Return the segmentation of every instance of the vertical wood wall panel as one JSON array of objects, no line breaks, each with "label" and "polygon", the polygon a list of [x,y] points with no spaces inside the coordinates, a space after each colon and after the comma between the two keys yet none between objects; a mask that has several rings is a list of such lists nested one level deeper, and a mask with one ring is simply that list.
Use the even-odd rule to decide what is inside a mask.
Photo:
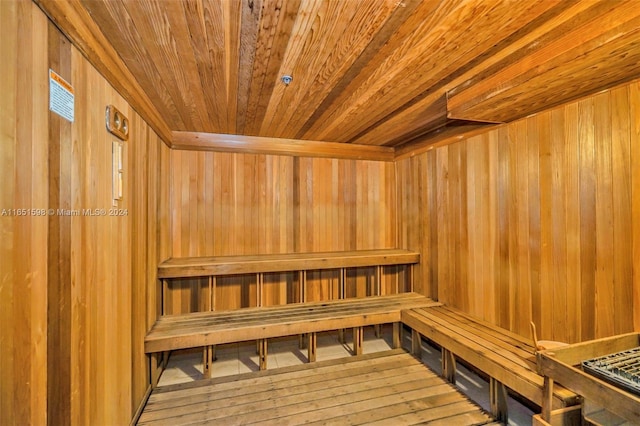
[{"label": "vertical wood wall panel", "polygon": [[631,214],[632,222],[631,228],[633,237],[632,246],[632,266],[633,264],[632,277],[633,287],[632,291],[633,307],[633,323],[635,332],[640,330],[640,219],[640,180],[640,121],[636,118],[640,116],[640,82],[637,81],[629,85],[630,120],[631,177],[632,199],[632,210]]},{"label": "vertical wood wall panel", "polygon": [[0,101],[1,132],[0,137],[0,170],[2,174],[0,189],[0,247],[0,321],[0,424],[24,423],[45,424],[47,420],[47,355],[48,350],[47,315],[48,282],[47,217],[39,213],[31,214],[31,209],[47,207],[48,200],[48,121],[46,101],[48,92],[47,83],[47,48],[48,38],[47,21],[44,15],[35,12],[31,2],[1,2],[0,7],[0,24],[3,30],[0,45],[3,64],[1,83],[3,95]]},{"label": "vertical wood wall panel", "polygon": [[[69,308],[71,300],[71,264],[67,261],[71,256],[71,216],[48,216],[49,235],[48,242],[48,367],[48,419],[50,423],[62,424],[71,417],[70,395],[71,391],[71,346],[69,329],[71,325],[71,312]],[[71,191],[70,156],[62,154],[70,152],[71,137],[71,123],[54,114],[49,114],[49,208],[67,210],[71,209]],[[57,29],[53,24],[48,23],[48,52],[49,68],[53,69],[67,81],[71,81],[71,44]]]},{"label": "vertical wood wall panel", "polygon": [[[261,254],[391,248],[396,247],[395,206],[395,167],[393,163],[384,162],[264,155],[184,151],[171,151],[171,203],[173,239],[173,256],[204,256]],[[255,305],[255,277],[241,276],[221,279],[216,294],[216,308],[221,309]],[[169,297],[171,304],[168,311],[173,313],[198,310],[198,303],[184,303],[198,293],[202,280],[173,280]],[[334,271],[309,273],[307,281],[307,300],[318,300],[337,297],[338,274]],[[292,295],[287,289],[294,285],[294,277],[289,274],[268,276],[263,304],[285,303]],[[350,276],[348,284],[351,294],[365,295],[373,273],[373,268],[366,268]],[[387,284],[395,286],[395,277],[389,277]]]},{"label": "vertical wood wall panel", "polygon": [[530,336],[529,321],[535,321],[541,338],[573,342],[637,330],[640,313],[638,259],[640,211],[638,186],[637,147],[640,126],[638,81],[501,127],[492,131],[397,162],[397,169],[400,246],[421,251],[422,261],[416,276],[416,288],[425,294],[525,336]]},{"label": "vertical wood wall panel", "polygon": [[2,97],[0,103],[1,119],[0,163],[3,176],[0,188],[0,208],[4,212],[0,219],[0,310],[1,314],[0,341],[0,369],[2,376],[0,387],[0,423],[24,422],[34,424],[45,424],[47,417],[47,265],[48,261],[47,240],[47,216],[32,214],[30,209],[48,205],[48,170],[47,151],[48,127],[46,97],[47,50],[48,35],[46,18],[33,11],[30,3],[3,2],[0,6],[0,19],[3,33],[0,49],[3,58]]},{"label": "vertical wood wall panel", "polygon": [[[144,336],[156,317],[155,281],[158,261],[169,256],[168,180],[161,180],[170,167],[168,150],[152,130],[30,1],[4,1],[0,2],[2,73],[0,165],[0,212],[0,270],[0,424],[128,424],[151,383],[149,363],[143,349]],[[125,185],[120,216],[111,211],[112,140],[116,139],[105,130],[105,106],[112,103],[130,118],[131,139],[125,143]],[[49,111],[48,68],[57,72],[75,88],[75,120],[72,124]],[[12,209],[29,209],[29,214],[13,215]],[[101,209],[97,215],[88,215],[87,210]]]}]

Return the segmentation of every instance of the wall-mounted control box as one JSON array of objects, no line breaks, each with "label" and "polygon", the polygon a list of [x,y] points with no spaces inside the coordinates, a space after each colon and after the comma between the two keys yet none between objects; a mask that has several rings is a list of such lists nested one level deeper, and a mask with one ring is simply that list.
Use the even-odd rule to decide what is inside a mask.
[{"label": "wall-mounted control box", "polygon": [[122,114],[119,110],[112,105],[108,105],[106,108],[106,126],[108,131],[120,139],[124,141],[128,140],[129,132],[129,121],[127,117]]}]

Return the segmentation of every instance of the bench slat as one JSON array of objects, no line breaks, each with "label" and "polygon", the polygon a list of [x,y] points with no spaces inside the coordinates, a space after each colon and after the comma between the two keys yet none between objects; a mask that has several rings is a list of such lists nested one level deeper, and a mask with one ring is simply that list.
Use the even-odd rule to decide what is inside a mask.
[{"label": "bench slat", "polygon": [[212,330],[219,328],[230,328],[240,325],[251,325],[255,323],[265,324],[277,322],[286,321],[290,318],[303,317],[308,320],[320,316],[339,316],[363,309],[394,309],[399,310],[412,303],[416,302],[420,303],[424,300],[422,296],[409,293],[396,295],[390,295],[383,298],[377,297],[344,299],[325,302],[300,303],[267,307],[245,308],[233,311],[218,311],[214,314],[210,312],[166,316],[162,317],[154,326],[154,331],[171,333],[171,329],[195,328],[205,326]]},{"label": "bench slat", "polygon": [[444,305],[434,310],[455,319],[461,323],[470,324],[474,327],[482,331],[483,334],[488,334],[506,343],[506,344],[516,346],[530,352],[534,351],[534,344],[532,338],[527,338],[488,322],[472,316],[459,310]]},{"label": "bench slat", "polygon": [[375,296],[359,299],[346,299],[333,301],[286,305],[271,307],[243,309],[243,317],[234,319],[228,316],[231,312],[211,312],[162,317],[158,320],[145,339],[145,351],[148,353],[275,337],[395,322],[400,321],[400,310],[405,309],[438,305],[430,299],[414,293],[404,293],[392,295]]},{"label": "bench slat", "polygon": [[[237,319],[241,320],[255,316],[255,312],[259,312],[263,315],[277,315],[283,312],[288,313],[293,313],[298,310],[305,311],[320,309],[343,309],[343,305],[349,308],[356,308],[360,305],[367,306],[377,303],[403,303],[407,300],[418,300],[424,298],[424,296],[410,292],[386,295],[385,299],[378,296],[373,296],[354,298],[338,299],[300,303],[300,302],[259,307],[251,307],[228,310],[219,310],[215,311],[222,318],[227,318],[231,320]],[[163,321],[193,321],[199,318],[212,318],[212,311],[203,311],[184,314],[180,314],[166,315],[162,316]]]},{"label": "bench slat", "polygon": [[[429,333],[436,337],[440,335],[445,336],[451,336],[457,340],[462,342],[466,341],[471,343],[466,351],[455,352],[455,354],[466,360],[468,354],[481,352],[483,355],[487,354],[499,364],[503,368],[518,372],[518,374],[527,378],[528,380],[542,383],[542,377],[535,372],[533,364],[527,362],[487,340],[485,335],[462,329],[458,325],[447,320],[431,314],[430,310],[426,309],[418,309],[411,312],[423,323],[432,327],[433,331]],[[434,339],[435,343],[439,343],[438,339]],[[428,334],[424,334],[425,337],[430,338]]]},{"label": "bench slat", "polygon": [[406,265],[420,263],[420,253],[401,249],[380,249],[337,252],[309,253],[292,253],[264,255],[202,257],[189,257],[171,258],[161,263],[158,267],[158,279],[246,274],[282,272],[376,266],[381,265]]},{"label": "bench slat", "polygon": [[[453,353],[538,405],[542,405],[543,391],[543,379],[536,371],[535,364],[521,358],[512,351],[504,348],[504,342],[496,343],[495,336],[488,335],[480,328],[460,327],[460,323],[467,320],[463,315],[460,319],[452,321],[455,311],[450,308],[448,314],[443,318],[431,313],[432,308],[420,308],[402,311],[402,322],[422,335],[449,350]],[[554,405],[563,406],[573,402],[576,395],[563,388],[559,388],[554,391]],[[533,357],[533,346],[532,351],[527,357]],[[435,311],[442,310],[436,306]]]},{"label": "bench slat", "polygon": [[448,323],[468,332],[471,335],[482,335],[484,340],[499,347],[508,353],[512,353],[517,360],[524,360],[527,368],[536,371],[536,362],[533,341],[525,343],[520,339],[513,339],[509,330],[501,330],[493,326],[489,326],[484,322],[476,319],[472,319],[464,315],[459,314],[447,307],[443,306],[429,309],[429,314],[440,318]]}]

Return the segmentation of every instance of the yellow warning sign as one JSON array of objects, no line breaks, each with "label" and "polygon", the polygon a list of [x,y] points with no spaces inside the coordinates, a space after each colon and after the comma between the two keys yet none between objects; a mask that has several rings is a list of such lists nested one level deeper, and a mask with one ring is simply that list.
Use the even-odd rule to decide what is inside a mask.
[{"label": "yellow warning sign", "polygon": [[73,87],[61,77],[52,70],[50,68],[49,73],[49,80],[50,96],[49,109],[72,123],[74,120],[74,94]]}]

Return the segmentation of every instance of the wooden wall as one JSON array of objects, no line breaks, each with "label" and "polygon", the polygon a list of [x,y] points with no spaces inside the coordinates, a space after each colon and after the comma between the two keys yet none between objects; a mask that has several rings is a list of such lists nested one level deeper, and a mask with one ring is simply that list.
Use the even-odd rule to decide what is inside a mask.
[{"label": "wooden wall", "polygon": [[[47,240],[48,220],[46,216],[10,216],[6,212],[0,219],[0,424],[45,424],[47,417]],[[47,86],[47,19],[42,15],[34,12],[30,2],[0,2],[0,25],[2,29],[0,40],[0,55],[3,59],[0,105],[0,171],[1,175],[0,196],[0,209],[15,209],[47,206],[48,196],[47,153],[48,149]]]},{"label": "wooden wall", "polygon": [[[143,339],[156,314],[154,287],[146,284],[155,281],[157,261],[168,256],[168,193],[160,171],[169,169],[169,150],[129,106],[30,1],[4,1],[0,3],[2,74],[0,165],[0,211],[5,211],[0,219],[0,424],[128,424],[147,390],[149,381],[149,363],[143,352]],[[104,112],[107,104],[113,104],[131,119],[131,138],[125,145],[125,187],[120,216],[111,211],[111,137],[105,129]],[[48,68],[53,69],[73,85],[75,93],[75,120],[73,124],[48,111]],[[17,216],[12,209],[30,210],[26,215]],[[83,210],[98,210],[98,216],[87,216]]]},{"label": "wooden wall", "polygon": [[528,337],[531,318],[537,325],[540,337],[572,342],[640,329],[640,136],[640,83],[636,82],[498,128],[489,132],[397,162],[398,177],[399,237],[402,247],[420,250],[423,260],[417,277],[421,292]]},{"label": "wooden wall", "polygon": [[[346,250],[392,248],[396,246],[395,191],[395,168],[392,162],[368,161],[264,155],[202,152],[172,150],[171,155],[172,256],[201,256],[335,251]],[[237,280],[232,280],[219,287],[217,309],[255,305],[252,276]],[[169,302],[171,313],[198,309],[196,291],[203,283],[191,282],[184,285],[174,285]],[[291,293],[296,276],[285,274],[271,278],[265,294],[267,304],[284,303],[295,300],[295,295]],[[319,273],[311,279],[308,296],[313,300],[330,298],[338,279],[337,271]],[[352,294],[362,294],[368,273],[364,270],[359,284],[351,290]],[[395,268],[386,268],[390,277],[395,272]]]}]

